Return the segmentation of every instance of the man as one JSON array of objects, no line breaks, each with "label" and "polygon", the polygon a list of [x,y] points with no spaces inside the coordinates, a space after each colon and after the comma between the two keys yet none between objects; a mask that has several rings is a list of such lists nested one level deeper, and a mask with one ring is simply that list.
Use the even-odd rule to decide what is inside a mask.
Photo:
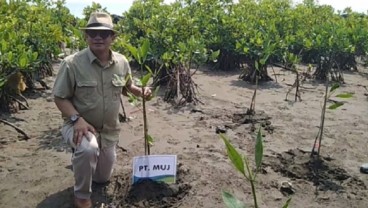
[{"label": "man", "polygon": [[142,93],[141,88],[136,86],[132,83],[130,65],[124,56],[111,50],[110,47],[116,37],[116,33],[113,29],[113,25],[111,17],[105,13],[97,12],[91,14],[90,18],[86,27],[81,29],[84,31],[86,40],[88,44],[87,48],[65,58],[61,65],[54,85],[53,92],[55,99],[55,104],[61,112],[65,122],[61,130],[63,139],[75,149],[72,159],[73,170],[75,179],[74,192],[75,197],[74,202],[75,206],[79,208],[92,207],[92,203],[90,199],[92,181],[99,183],[104,183],[108,181],[111,176],[116,156],[115,148],[119,138],[120,127],[118,116],[120,105],[120,95],[129,92],[137,96],[143,96],[147,98],[151,96],[151,90],[145,87]]}]

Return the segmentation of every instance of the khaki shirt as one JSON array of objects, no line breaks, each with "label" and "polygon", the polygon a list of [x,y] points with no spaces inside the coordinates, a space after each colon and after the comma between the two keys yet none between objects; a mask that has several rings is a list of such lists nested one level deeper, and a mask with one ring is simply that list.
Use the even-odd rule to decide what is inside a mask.
[{"label": "khaki shirt", "polygon": [[[110,141],[119,141],[120,125],[118,115],[120,107],[120,98],[122,90],[131,74],[131,70],[128,62],[125,56],[112,51],[111,60],[107,66],[103,67],[99,61],[89,48],[86,49],[65,58],[61,65],[54,84],[53,92],[54,96],[65,99],[69,99],[82,117],[97,130],[101,138]],[[69,118],[66,118],[63,114],[65,124],[70,124]]]}]

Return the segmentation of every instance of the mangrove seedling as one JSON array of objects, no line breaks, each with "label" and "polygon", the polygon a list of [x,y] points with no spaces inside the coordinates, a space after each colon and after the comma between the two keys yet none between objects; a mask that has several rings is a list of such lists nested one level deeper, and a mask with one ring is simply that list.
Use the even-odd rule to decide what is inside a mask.
[{"label": "mangrove seedling", "polygon": [[[220,134],[221,139],[223,140],[226,146],[228,156],[232,163],[235,167],[242,175],[245,179],[251,186],[251,190],[253,198],[254,206],[255,208],[259,208],[256,192],[256,178],[259,171],[261,167],[263,156],[263,141],[262,137],[261,128],[259,128],[256,138],[255,151],[255,170],[253,171],[251,166],[247,157],[243,157],[233,146],[229,141],[226,135]],[[228,208],[246,208],[245,204],[239,200],[230,193],[223,190],[222,197],[224,202]],[[290,202],[291,198],[289,198],[286,202],[283,208],[287,208]]]},{"label": "mangrove seedling", "polygon": [[[142,91],[143,92],[144,92],[144,88],[148,86],[148,83],[152,76],[152,71],[145,63],[147,59],[147,55],[149,50],[150,45],[148,40],[146,39],[145,39],[142,44],[139,48],[137,48],[129,44],[126,44],[127,49],[128,49],[138,63],[140,67],[141,75],[140,79],[137,81],[137,85],[141,87]],[[150,155],[150,147],[153,143],[153,138],[148,133],[148,126],[146,106],[146,101],[150,100],[153,97],[147,98],[146,99],[143,95],[142,98],[142,108],[143,116],[144,138],[144,143],[145,155]],[[138,106],[138,98],[136,97],[132,94],[128,92],[129,100],[132,103],[136,106]],[[157,92],[157,88],[154,94],[154,96]],[[144,75],[145,71],[147,73]],[[127,79],[131,79],[131,76],[130,78]]]}]

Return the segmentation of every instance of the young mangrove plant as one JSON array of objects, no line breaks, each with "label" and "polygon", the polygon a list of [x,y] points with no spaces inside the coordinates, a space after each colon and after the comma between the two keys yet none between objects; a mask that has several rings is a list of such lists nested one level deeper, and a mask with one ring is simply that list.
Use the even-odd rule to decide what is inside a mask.
[{"label": "young mangrove plant", "polygon": [[[139,48],[137,48],[129,44],[126,44],[127,49],[128,49],[134,58],[138,63],[140,67],[141,76],[139,80],[138,80],[136,84],[142,88],[142,92],[144,92],[144,88],[148,86],[148,83],[152,76],[152,71],[145,63],[147,59],[147,55],[150,47],[149,40],[145,39]],[[148,133],[148,124],[147,117],[146,102],[153,98],[151,97],[146,99],[143,95],[142,97],[142,108],[143,116],[144,138],[144,143],[145,155],[150,155],[150,147],[153,143],[153,138]],[[128,92],[129,100],[136,106],[138,106],[138,98],[133,95],[133,94]],[[157,88],[155,92],[154,94],[156,94],[157,90]],[[132,77],[128,77],[129,80]],[[143,73],[147,72],[145,75]]]},{"label": "young mangrove plant", "polygon": [[[259,171],[261,167],[263,156],[263,141],[262,137],[261,128],[259,128],[256,138],[255,151],[255,170],[253,171],[251,166],[247,157],[241,156],[237,150],[233,146],[229,141],[225,134],[220,134],[221,139],[223,140],[226,146],[228,156],[231,161],[235,167],[242,175],[245,179],[251,186],[251,190],[253,198],[253,204],[255,208],[259,208],[258,201],[256,193],[256,178]],[[228,208],[246,208],[245,204],[239,200],[230,193],[223,190],[222,195],[224,202]],[[289,198],[286,202],[283,208],[287,208],[290,202],[291,198]]]},{"label": "young mangrove plant", "polygon": [[195,104],[201,101],[197,98],[197,84],[194,82],[193,77],[201,64],[205,63],[207,61],[214,61],[217,57],[219,55],[219,51],[209,53],[199,38],[192,36],[185,42],[178,42],[178,49],[174,52],[167,52],[162,55],[162,60],[167,66],[166,68],[172,69],[167,73],[169,76],[169,80],[167,84],[164,99],[166,101],[175,101],[175,104],[180,105],[184,105],[187,103],[193,103]]},{"label": "young mangrove plant", "polygon": [[[328,107],[328,109],[333,110],[334,110],[344,105],[344,102],[332,100],[330,99],[331,97],[340,86],[339,83],[333,83],[330,89],[329,87],[330,83],[329,82],[329,78],[327,77],[325,85],[325,91],[322,109],[321,112],[321,118],[320,123],[319,130],[315,139],[313,147],[312,146],[311,157],[317,154],[317,158],[321,157],[320,156],[320,152],[321,144],[323,137],[325,118],[326,110],[328,101],[329,102],[333,102],[333,104]],[[351,98],[353,95],[353,93],[342,93],[337,95],[334,97],[341,98]],[[317,151],[316,153],[316,149],[317,147]]]},{"label": "young mangrove plant", "polygon": [[255,105],[256,97],[258,86],[258,79],[259,79],[257,75],[256,79],[255,86],[252,97],[250,106],[246,113],[246,115],[255,115]]},{"label": "young mangrove plant", "polygon": [[[250,106],[246,113],[246,115],[255,115],[256,96],[258,88],[258,86],[259,76],[256,76],[255,79],[255,84],[254,91],[252,97]],[[255,64],[255,68],[256,70],[254,71],[259,71],[259,65],[260,65],[256,60]]]},{"label": "young mangrove plant", "polygon": [[301,59],[298,55],[289,52],[285,52],[284,57],[285,55],[284,59],[288,66],[286,67],[296,74],[295,81],[291,87],[288,91],[286,95],[285,100],[286,101],[288,100],[288,96],[291,91],[295,88],[295,101],[296,103],[299,98],[299,101],[303,100],[301,98],[300,89],[301,81],[304,81],[300,79],[300,75],[298,70],[296,66],[296,64],[300,63]]},{"label": "young mangrove plant", "polygon": [[[320,157],[320,152],[322,140],[323,138],[326,109],[334,110],[344,105],[344,102],[332,100],[330,98],[340,86],[338,83],[333,83],[331,87],[330,89],[329,87],[330,83],[329,82],[330,77],[329,79],[328,75],[325,82],[325,91],[322,109],[321,112],[321,118],[320,123],[319,130],[314,141],[314,143],[311,151],[310,160],[311,164],[313,164],[313,173],[316,186],[315,191],[316,194],[318,194],[319,176],[320,178],[319,171],[320,167],[323,162]],[[336,95],[336,97],[341,98],[350,98],[354,95],[351,93],[344,93]],[[333,102],[333,104],[328,107],[327,106],[328,101],[329,102]]]}]

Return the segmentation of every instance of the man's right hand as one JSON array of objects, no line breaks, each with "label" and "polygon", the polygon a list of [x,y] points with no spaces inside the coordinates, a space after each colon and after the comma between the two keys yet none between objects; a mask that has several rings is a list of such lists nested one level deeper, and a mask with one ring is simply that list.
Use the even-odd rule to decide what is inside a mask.
[{"label": "man's right hand", "polygon": [[84,135],[88,140],[90,140],[88,133],[89,132],[96,134],[96,132],[95,128],[83,119],[83,117],[80,117],[74,124],[74,134],[73,141],[76,146],[79,146],[81,143]]}]

